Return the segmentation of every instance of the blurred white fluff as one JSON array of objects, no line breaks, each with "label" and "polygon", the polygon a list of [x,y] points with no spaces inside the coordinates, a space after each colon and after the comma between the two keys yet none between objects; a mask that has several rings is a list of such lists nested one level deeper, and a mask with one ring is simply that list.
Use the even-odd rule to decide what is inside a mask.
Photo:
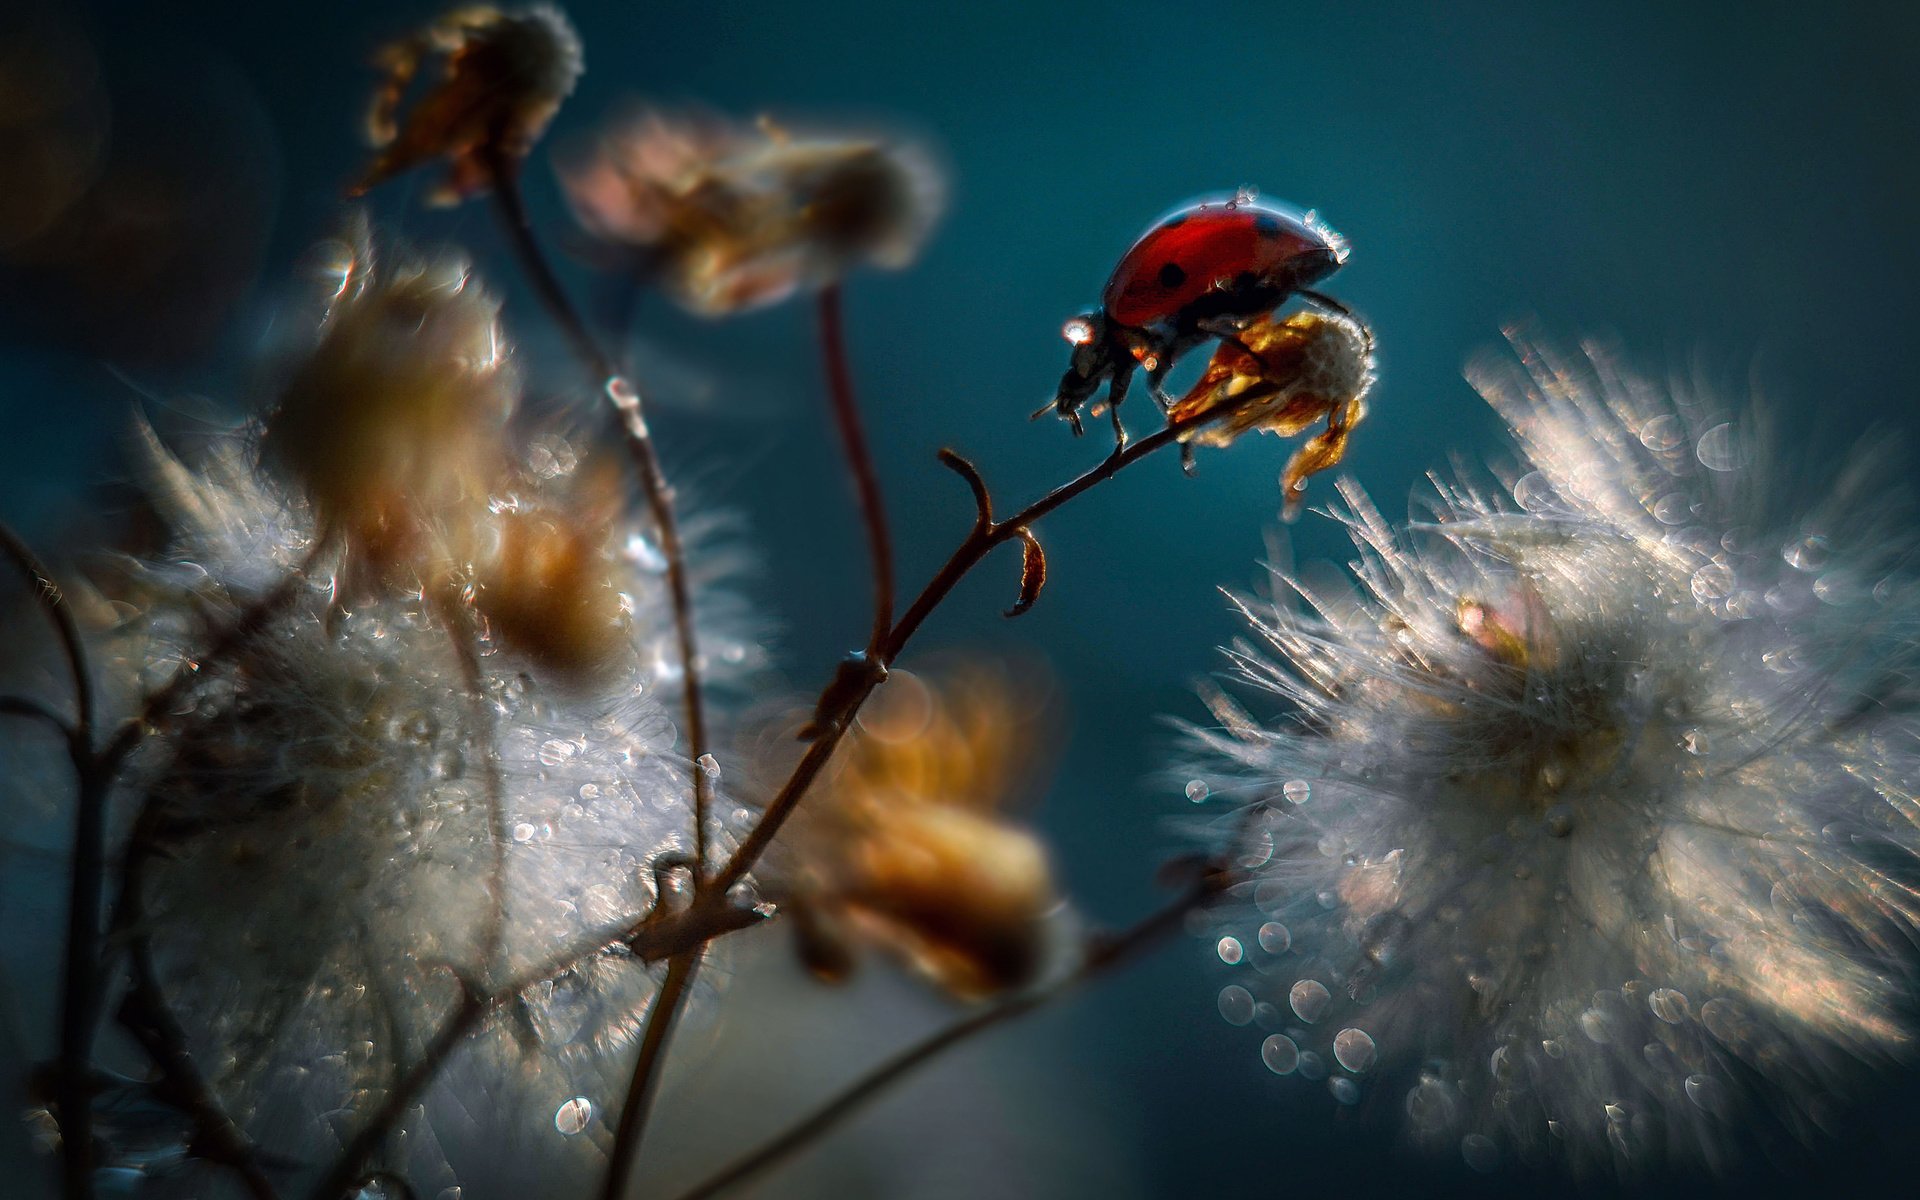
[{"label": "blurred white fluff", "polygon": [[[395,1077],[416,1059],[459,997],[457,978],[498,987],[654,904],[654,865],[691,847],[690,783],[675,740],[679,668],[662,649],[673,637],[660,561],[634,531],[616,581],[631,619],[621,662],[591,686],[550,686],[520,658],[482,641],[479,665],[489,735],[480,733],[461,660],[438,607],[416,593],[395,592],[338,606],[326,556],[299,598],[143,750],[128,783],[146,797],[150,823],[134,840],[153,849],[142,871],[143,923],[166,995],[223,1104],[267,1147],[295,1146],[316,1167],[377,1108]],[[392,1162],[419,1180],[453,1182],[437,1139],[467,1128],[475,1142],[521,1141],[563,1156],[604,1140],[604,1125],[589,1114],[615,1102],[628,1064],[605,1053],[631,1039],[655,990],[649,968],[610,952],[531,992],[461,1053],[414,1116]],[[261,475],[243,438],[222,442],[190,469],[143,429],[157,508],[175,539],[165,560],[132,565],[126,619],[106,648],[153,688],[307,555],[317,534],[313,513]],[[721,685],[756,665],[757,648],[742,636],[740,605],[728,598],[701,640]],[[489,955],[494,844],[485,767],[489,736],[497,755],[504,839],[504,921]],[[526,480],[572,471],[572,451],[552,435],[535,441]],[[724,545],[706,563],[731,562]]]},{"label": "blurred white fluff", "polygon": [[1625,1173],[1663,1161],[1729,1169],[1745,1148],[1831,1131],[1872,1075],[1911,1047],[1920,869],[1920,695],[1911,686],[1920,601],[1909,576],[1915,541],[1898,499],[1861,463],[1787,522],[1769,520],[1767,502],[1805,497],[1767,470],[1752,432],[1711,407],[1625,376],[1603,352],[1568,360],[1516,338],[1522,367],[1478,367],[1473,381],[1513,430],[1521,461],[1497,492],[1437,479],[1433,519],[1395,530],[1350,482],[1338,513],[1359,552],[1342,596],[1281,576],[1276,602],[1241,602],[1259,640],[1230,650],[1243,679],[1282,697],[1288,710],[1264,725],[1219,693],[1189,793],[1265,803],[1245,898],[1220,957],[1236,964],[1221,1014],[1267,1033],[1260,1055],[1274,1072],[1328,1080],[1332,1093],[1490,1170],[1505,1156]]}]

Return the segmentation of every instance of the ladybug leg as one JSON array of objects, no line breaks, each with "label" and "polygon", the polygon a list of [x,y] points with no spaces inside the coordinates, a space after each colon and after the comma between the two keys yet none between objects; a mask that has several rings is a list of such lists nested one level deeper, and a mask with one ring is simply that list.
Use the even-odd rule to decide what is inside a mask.
[{"label": "ladybug leg", "polygon": [[1128,442],[1128,436],[1120,415],[1119,408],[1127,393],[1131,378],[1132,370],[1121,370],[1115,372],[1107,397],[1107,406],[1115,437],[1115,453],[1125,448]]}]

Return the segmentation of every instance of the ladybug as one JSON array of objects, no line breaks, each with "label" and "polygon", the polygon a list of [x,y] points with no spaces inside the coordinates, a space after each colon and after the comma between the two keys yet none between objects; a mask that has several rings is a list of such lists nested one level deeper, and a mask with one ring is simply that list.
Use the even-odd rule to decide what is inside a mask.
[{"label": "ladybug", "polygon": [[1260,201],[1245,189],[1231,196],[1203,198],[1177,208],[1150,227],[1121,258],[1106,284],[1100,309],[1071,318],[1061,332],[1075,348],[1054,400],[1034,414],[1035,419],[1052,409],[1069,422],[1076,436],[1083,432],[1079,409],[1103,383],[1110,381],[1106,402],[1119,446],[1127,440],[1118,412],[1136,366],[1146,369],[1150,389],[1164,410],[1171,404],[1159,385],[1180,355],[1212,337],[1231,337],[1251,320],[1268,313],[1296,294],[1337,309],[1341,307],[1307,289],[1339,268],[1348,256],[1347,242],[1310,212],[1302,214]]}]

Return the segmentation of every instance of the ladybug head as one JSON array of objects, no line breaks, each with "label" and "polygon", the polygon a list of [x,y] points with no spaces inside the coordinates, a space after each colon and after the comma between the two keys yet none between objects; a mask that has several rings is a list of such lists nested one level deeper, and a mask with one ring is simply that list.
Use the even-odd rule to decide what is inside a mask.
[{"label": "ladybug head", "polygon": [[1035,417],[1054,410],[1068,421],[1076,435],[1082,431],[1078,409],[1109,378],[1129,375],[1135,367],[1131,331],[1110,321],[1103,310],[1097,309],[1074,316],[1063,325],[1062,334],[1072,347],[1070,363],[1060,382],[1055,400],[1037,412]]}]

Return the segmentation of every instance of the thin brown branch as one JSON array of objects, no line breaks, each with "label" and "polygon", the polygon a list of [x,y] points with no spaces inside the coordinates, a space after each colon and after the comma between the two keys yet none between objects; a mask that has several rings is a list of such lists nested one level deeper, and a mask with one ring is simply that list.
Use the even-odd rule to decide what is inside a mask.
[{"label": "thin brown branch", "polygon": [[508,840],[503,783],[496,736],[494,708],[488,696],[479,655],[479,635],[473,615],[450,585],[441,588],[436,603],[460,668],[469,707],[472,740],[481,757],[483,798],[486,808],[490,860],[487,884],[490,906],[482,929],[480,962],[489,977],[500,956],[507,921],[506,862]]},{"label": "thin brown branch", "polygon": [[149,801],[138,817],[121,870],[119,892],[114,912],[114,932],[129,943],[131,986],[120,1007],[119,1019],[161,1074],[161,1097],[190,1116],[194,1132],[191,1146],[195,1156],[231,1167],[254,1200],[276,1200],[277,1193],[261,1166],[256,1148],[238,1124],[225,1112],[189,1052],[186,1034],[164,996],[144,926],[143,870],[153,844],[153,826],[160,817],[160,806]]},{"label": "thin brown branch", "polygon": [[1139,955],[1164,936],[1180,928],[1189,913],[1212,902],[1234,883],[1234,875],[1223,869],[1207,869],[1180,897],[1118,934],[1090,939],[1076,968],[1053,981],[996,1003],[942,1030],[890,1058],[853,1082],[801,1121],[680,1196],[678,1200],[708,1200],[773,1167],[813,1143],[903,1079],[952,1048],[1037,1009]]},{"label": "thin brown branch", "polygon": [[21,537],[10,527],[0,521],[0,551],[29,579],[37,603],[53,625],[66,660],[74,691],[76,740],[83,749],[90,752],[95,708],[92,680],[78,623],[62,591],[45,566]]},{"label": "thin brown branch", "polygon": [[620,1114],[610,1157],[599,1194],[602,1200],[619,1200],[639,1156],[671,1033],[686,1001],[702,957],[703,945],[670,958],[665,978],[645,1020],[633,1074]]},{"label": "thin brown branch", "polygon": [[766,851],[825,766],[853,718],[920,627],[972,568],[1003,542],[1022,538],[1033,523],[1156,451],[1178,443],[1193,431],[1231,417],[1246,401],[1238,399],[1180,420],[1108,456],[1099,465],[1053,490],[1004,521],[982,519],[991,510],[977,472],[955,453],[943,453],[941,462],[962,474],[974,489],[981,518],[895,624],[876,652],[867,656],[854,671],[844,666],[823,692],[811,730],[814,735],[808,749],[713,882],[714,891],[722,894],[743,880]]},{"label": "thin brown branch", "polygon": [[867,646],[868,655],[876,653],[891,629],[895,599],[894,562],[886,510],[873,457],[866,438],[854,390],[844,331],[841,285],[835,281],[821,288],[817,300],[819,337],[826,368],[831,405],[842,446],[854,478],[859,507],[865,525],[873,572],[873,622]]},{"label": "thin brown branch", "polygon": [[642,487],[666,565],[667,583],[682,671],[682,685],[693,789],[696,874],[704,878],[707,868],[712,779],[702,765],[708,746],[700,661],[697,653],[691,593],[672,490],[668,485],[644,416],[640,395],[610,354],[603,350],[560,281],[538,239],[520,187],[519,163],[499,150],[497,140],[488,152],[497,212],[528,281],[590,375],[594,389],[608,398],[621,422],[623,435]]}]

